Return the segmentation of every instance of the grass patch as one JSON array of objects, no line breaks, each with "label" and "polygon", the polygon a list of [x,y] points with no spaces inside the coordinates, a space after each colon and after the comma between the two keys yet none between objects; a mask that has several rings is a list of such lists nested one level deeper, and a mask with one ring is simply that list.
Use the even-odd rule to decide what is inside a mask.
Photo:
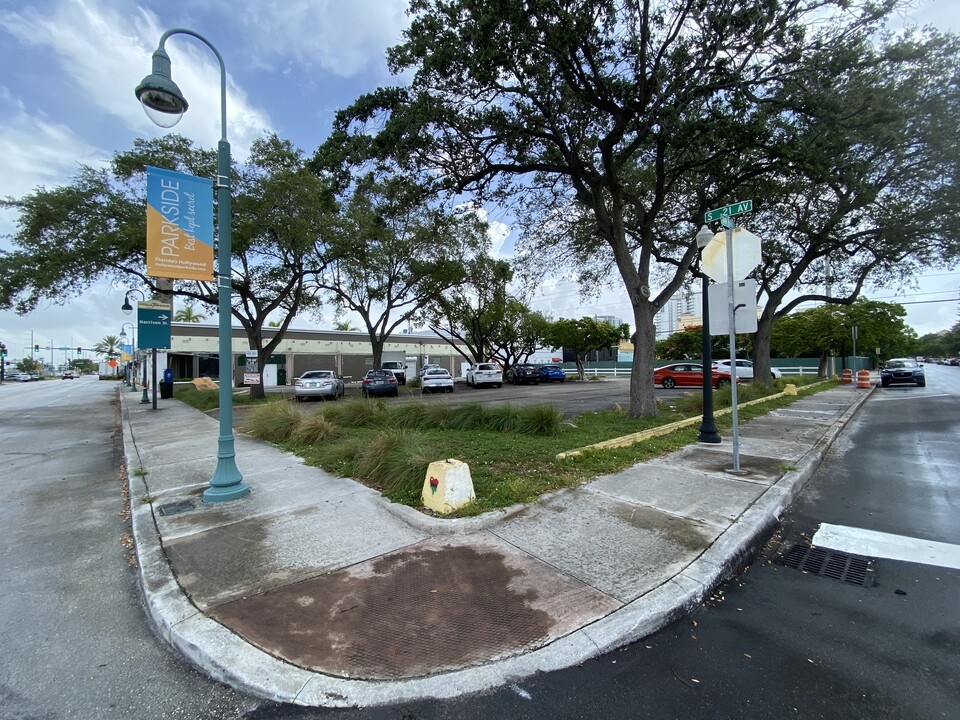
[{"label": "grass patch", "polygon": [[[419,508],[421,488],[427,467],[431,461],[454,458],[469,464],[478,499],[455,515],[469,516],[518,503],[528,503],[545,493],[579,484],[697,442],[697,424],[626,447],[589,451],[557,463],[556,454],[700,415],[700,393],[693,392],[688,396],[662,405],[657,418],[632,418],[620,407],[609,411],[584,413],[571,422],[565,422],[557,405],[528,406],[432,403],[409,402],[403,405],[368,399],[326,404],[314,414],[305,414],[290,402],[269,403],[251,411],[248,426],[253,435],[273,442],[333,474],[355,479],[375,488],[394,501]],[[739,408],[740,424],[796,401],[798,397],[784,396],[761,404]],[[778,392],[795,378],[784,378],[769,386],[746,383],[738,387],[738,402]],[[714,393],[715,408],[730,406],[729,388]],[[732,419],[728,414],[715,416],[720,431],[730,430]],[[834,387],[836,383],[827,383],[811,392]]]},{"label": "grass patch", "polygon": [[291,438],[305,418],[304,413],[294,405],[286,401],[275,401],[270,403],[262,405],[251,412],[248,422],[248,430],[254,436],[275,443],[281,443]]},{"label": "grass patch", "polygon": [[[174,388],[174,398],[184,402],[202,411],[206,411],[219,408],[219,390],[199,390],[191,385],[184,385]],[[250,397],[249,392],[233,392],[233,406],[245,406],[275,402],[277,398],[282,396],[275,393],[267,394],[265,398],[255,400]]]}]

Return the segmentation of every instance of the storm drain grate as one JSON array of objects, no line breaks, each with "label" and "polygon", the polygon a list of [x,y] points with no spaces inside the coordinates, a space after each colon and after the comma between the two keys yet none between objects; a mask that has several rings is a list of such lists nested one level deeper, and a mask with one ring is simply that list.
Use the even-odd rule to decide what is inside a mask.
[{"label": "storm drain grate", "polygon": [[873,584],[873,561],[870,559],[815,547],[806,546],[802,544],[794,544],[781,555],[780,562],[788,567],[855,585],[866,586]]},{"label": "storm drain grate", "polygon": [[164,504],[158,507],[159,514],[163,516],[168,516],[183,513],[195,509],[195,506],[193,502],[189,500],[176,502]]}]

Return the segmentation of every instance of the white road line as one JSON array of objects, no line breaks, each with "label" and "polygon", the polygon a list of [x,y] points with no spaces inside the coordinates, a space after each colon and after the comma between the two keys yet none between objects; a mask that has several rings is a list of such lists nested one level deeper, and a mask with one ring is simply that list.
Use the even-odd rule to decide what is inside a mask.
[{"label": "white road line", "polygon": [[817,546],[847,552],[852,554],[906,561],[951,568],[960,570],[960,545],[956,545],[851,527],[822,523],[813,537],[813,544]]}]

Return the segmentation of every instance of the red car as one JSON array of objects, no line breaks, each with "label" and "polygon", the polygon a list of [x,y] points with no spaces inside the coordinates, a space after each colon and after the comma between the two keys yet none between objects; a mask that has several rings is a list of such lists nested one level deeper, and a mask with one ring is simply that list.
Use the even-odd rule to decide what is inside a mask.
[{"label": "red car", "polygon": [[[692,363],[677,363],[655,369],[654,378],[654,383],[668,389],[675,387],[703,387],[703,371],[702,364]],[[720,370],[712,370],[712,377],[713,386],[717,388],[729,386],[731,378],[730,373]],[[741,380],[738,376],[736,383],[740,384]]]}]

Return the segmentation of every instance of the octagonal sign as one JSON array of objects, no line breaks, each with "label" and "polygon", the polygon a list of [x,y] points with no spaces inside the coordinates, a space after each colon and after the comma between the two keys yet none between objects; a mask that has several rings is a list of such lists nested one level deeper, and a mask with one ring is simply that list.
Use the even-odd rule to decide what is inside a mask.
[{"label": "octagonal sign", "polygon": [[[742,280],[760,264],[762,258],[761,251],[761,239],[744,228],[738,228],[733,231],[732,249],[733,253],[733,277],[734,281]],[[727,283],[727,263],[726,232],[721,232],[714,235],[713,239],[707,244],[702,253],[702,267],[705,273],[717,283]]]}]

